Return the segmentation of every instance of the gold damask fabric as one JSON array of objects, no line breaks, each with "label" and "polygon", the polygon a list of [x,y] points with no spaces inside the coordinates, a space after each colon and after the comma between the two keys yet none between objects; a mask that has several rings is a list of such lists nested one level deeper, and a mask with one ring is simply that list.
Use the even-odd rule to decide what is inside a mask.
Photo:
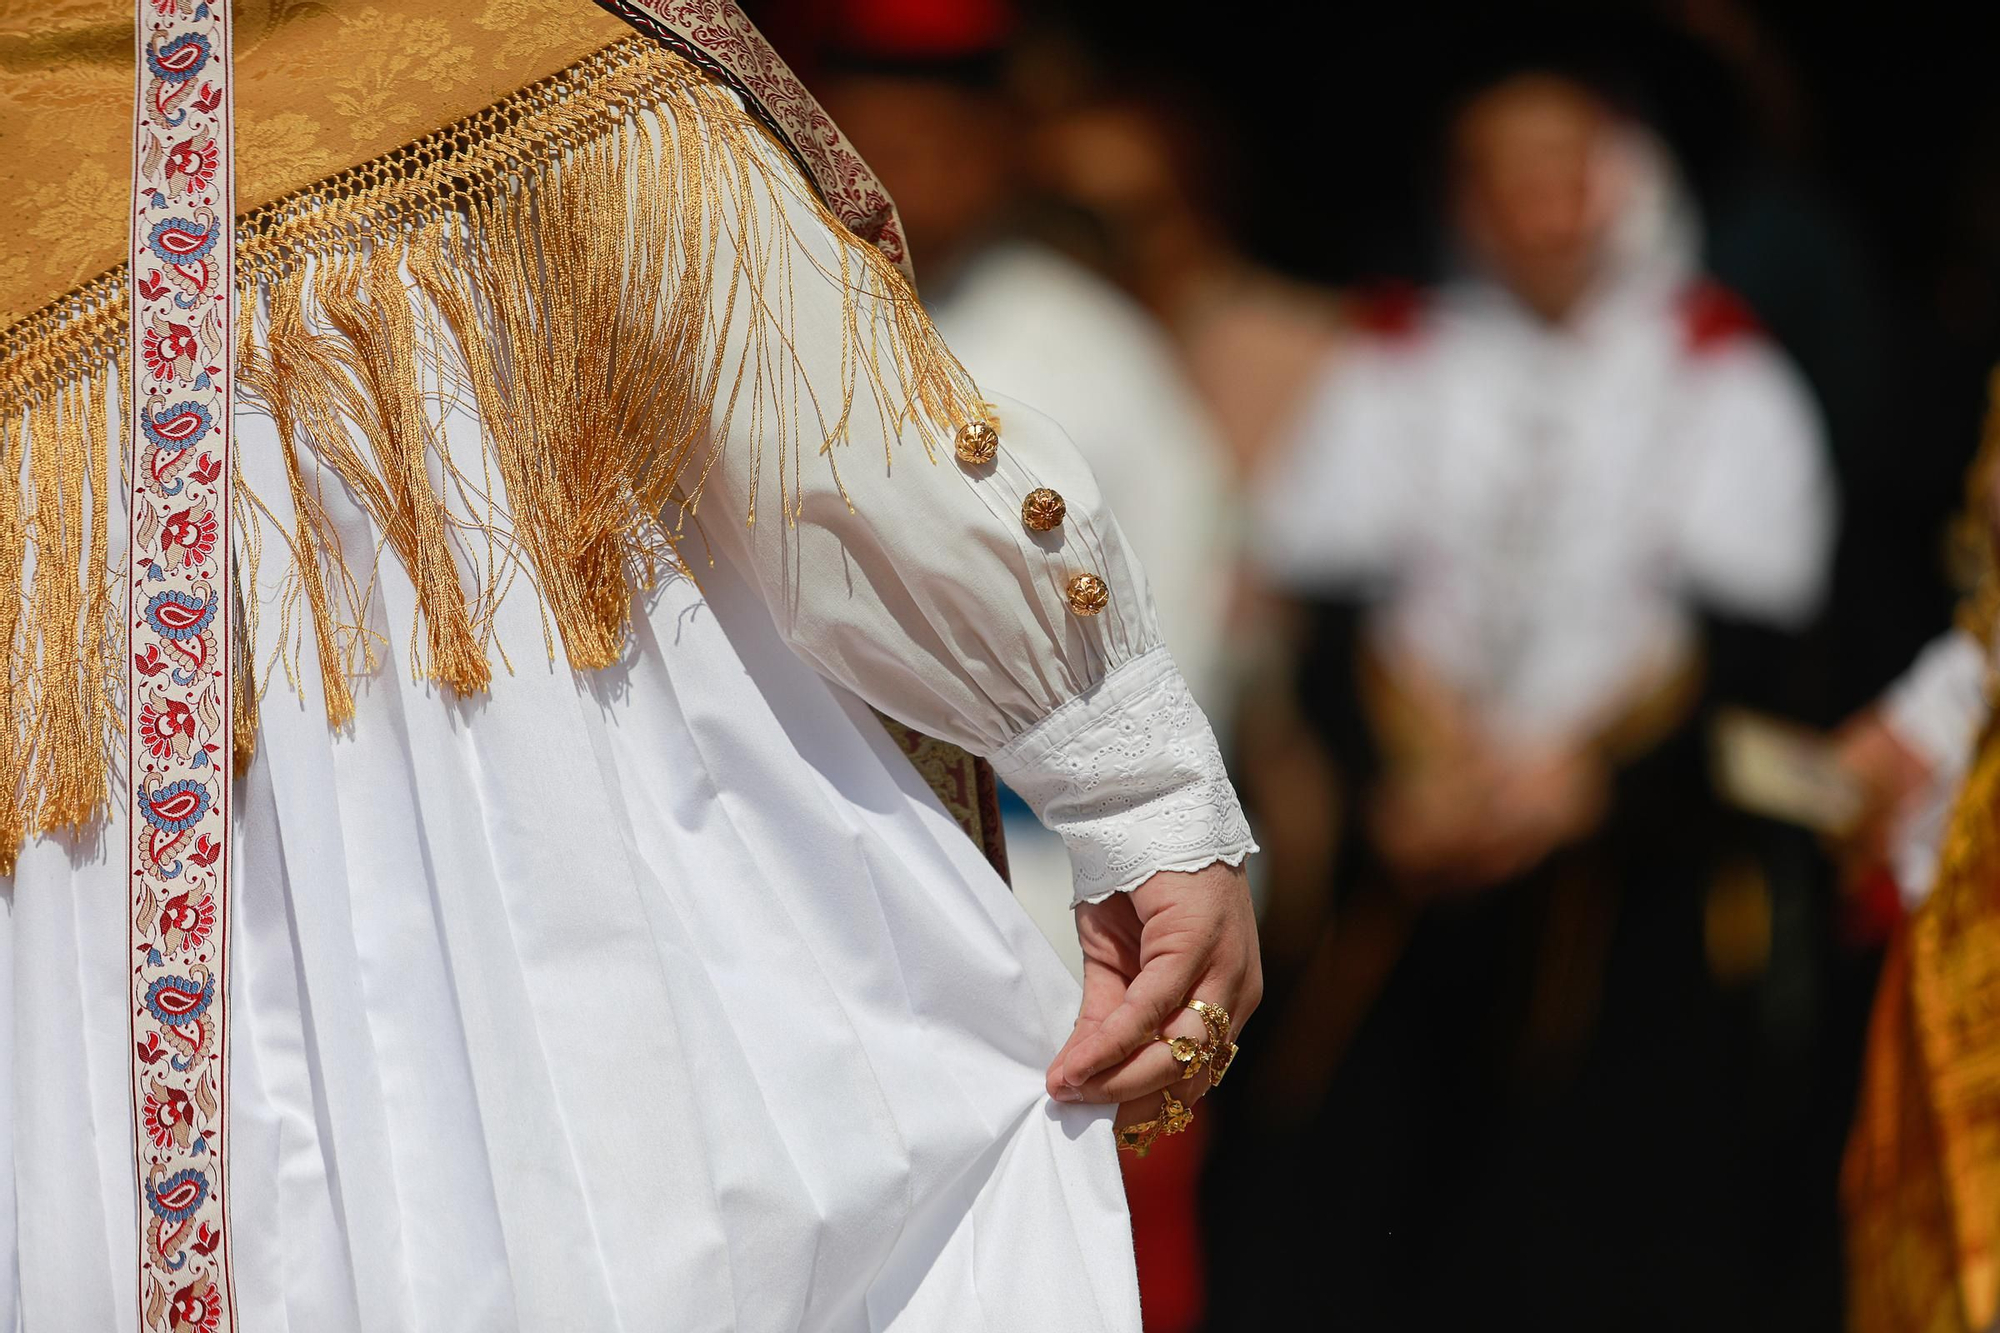
[{"label": "gold damask fabric", "polygon": [[[631,34],[627,25],[585,0],[464,0],[460,3],[328,4],[313,0],[239,0],[235,7],[239,207],[248,211],[464,117]],[[131,179],[131,105],[134,57],[133,8],[120,0],[54,0],[0,10],[0,236],[0,329],[123,262],[129,240],[123,201]]]}]

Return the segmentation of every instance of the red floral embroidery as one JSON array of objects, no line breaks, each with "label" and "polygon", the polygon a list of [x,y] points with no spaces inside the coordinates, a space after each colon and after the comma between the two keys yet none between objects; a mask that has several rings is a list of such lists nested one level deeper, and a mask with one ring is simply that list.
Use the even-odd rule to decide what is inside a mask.
[{"label": "red floral embroidery", "polygon": [[233,570],[228,553],[233,397],[234,204],[228,91],[230,0],[134,0],[142,37],[131,221],[130,353],[141,380],[126,409],[136,459],[127,472],[131,539],[126,611],[132,653],[127,681],[132,1055],[131,1069],[144,1240],[139,1249],[139,1314],[144,1333],[233,1333],[226,1201],[226,1106],[229,779],[217,758],[231,753]]},{"label": "red floral embroidery", "polygon": [[194,742],[196,723],[194,710],[180,699],[164,698],[157,704],[148,702],[142,706],[138,729],[141,742],[154,757],[164,759],[171,753],[177,753],[184,758],[191,752]]},{"label": "red floral embroidery", "polygon": [[[212,895],[203,893],[191,901],[191,895],[183,892],[167,900],[161,911],[160,923],[161,943],[167,953],[177,953],[187,949],[199,949],[205,944],[215,925],[215,905]],[[204,834],[197,837],[197,849],[188,853],[188,859],[204,867],[212,866],[221,849]]]},{"label": "red floral embroidery", "polygon": [[156,1147],[165,1148],[174,1145],[184,1148],[188,1146],[193,1134],[194,1107],[191,1097],[183,1090],[155,1082],[153,1090],[147,1094],[142,1111],[143,1123],[148,1136]]},{"label": "red floral embroidery", "polygon": [[[213,512],[204,507],[200,510],[184,509],[169,515],[165,522],[162,534],[162,548],[170,566],[205,562],[214,549],[218,531],[217,519]],[[213,480],[212,476],[204,478],[198,469],[194,476],[205,484]]]},{"label": "red floral embroidery", "polygon": [[214,1283],[204,1276],[175,1291],[169,1309],[172,1318],[171,1333],[212,1333],[220,1327],[223,1311]]},{"label": "red floral embroidery", "polygon": [[[204,135],[185,138],[169,149],[165,163],[169,194],[176,197],[206,188],[212,181],[218,169],[219,151],[213,136]],[[196,109],[207,110],[213,108],[204,108],[197,102]]]},{"label": "red floral embroidery", "polygon": [[145,330],[142,339],[142,353],[147,370],[155,379],[184,382],[193,381],[200,354],[200,346],[193,329],[184,324],[170,322],[155,316],[155,326]]}]

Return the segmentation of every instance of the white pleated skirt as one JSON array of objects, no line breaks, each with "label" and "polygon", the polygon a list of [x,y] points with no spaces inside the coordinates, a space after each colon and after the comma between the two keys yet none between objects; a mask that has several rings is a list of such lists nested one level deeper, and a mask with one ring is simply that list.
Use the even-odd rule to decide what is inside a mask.
[{"label": "white pleated skirt", "polygon": [[[502,601],[499,630],[513,662],[474,700],[412,682],[408,666],[415,593],[386,556],[370,621],[386,642],[350,729],[327,728],[316,675],[274,681],[263,701],[256,763],[238,787],[231,959],[234,1274],[243,1333],[579,1333],[894,1329],[925,1333],[1136,1333],[1139,1321],[1129,1230],[1107,1111],[1051,1104],[1041,1072],[1074,1018],[1077,987],[1044,939],[860,702],[806,668],[778,638],[763,605],[725,564],[649,594],[625,665],[585,676],[544,661],[541,615],[524,589]],[[26,847],[0,908],[0,1256],[0,1327],[35,1333],[97,1333],[136,1327],[137,1212],[129,1106],[124,831],[115,820],[89,843],[42,840]],[[238,448],[248,483],[290,523],[270,422],[244,414]],[[358,508],[335,506],[345,550],[373,551],[379,538]],[[270,633],[281,592],[268,580],[255,592]]]}]

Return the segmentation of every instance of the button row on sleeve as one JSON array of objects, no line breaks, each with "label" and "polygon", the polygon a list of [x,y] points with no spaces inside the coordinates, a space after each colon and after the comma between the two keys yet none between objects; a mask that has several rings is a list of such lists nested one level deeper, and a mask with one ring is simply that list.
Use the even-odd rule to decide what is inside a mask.
[{"label": "button row on sleeve", "polygon": [[[970,468],[986,467],[997,458],[1000,441],[999,430],[988,420],[974,420],[964,424],[958,432],[955,451],[960,462]],[[1060,527],[1066,516],[1066,502],[1056,490],[1039,486],[1024,498],[1021,511],[1023,526],[1034,532],[1048,532]],[[1065,595],[1069,608],[1078,616],[1093,616],[1104,610],[1109,603],[1109,588],[1099,576],[1088,572],[1075,574],[1066,584]]]}]

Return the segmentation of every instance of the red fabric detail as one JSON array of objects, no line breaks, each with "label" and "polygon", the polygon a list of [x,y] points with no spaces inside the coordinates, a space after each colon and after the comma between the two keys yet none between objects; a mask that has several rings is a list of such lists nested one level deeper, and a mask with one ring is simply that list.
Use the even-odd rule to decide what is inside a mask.
[{"label": "red fabric detail", "polygon": [[1905,916],[1898,883],[1886,867],[1878,867],[1840,899],[1839,932],[1844,942],[1855,949],[1884,945]]},{"label": "red fabric detail", "polygon": [[1208,1139],[1207,1120],[1201,1115],[1180,1135],[1157,1140],[1145,1158],[1119,1152],[1130,1211],[1145,1333],[1191,1333],[1202,1324],[1205,1311],[1205,1275],[1198,1212],[1198,1190]]},{"label": "red fabric detail", "polygon": [[1761,336],[1763,327],[1749,306],[1734,292],[1716,281],[1704,279],[1691,286],[1681,297],[1680,310],[1688,350],[1698,353],[1719,349],[1745,338]]},{"label": "red fabric detail", "polygon": [[1364,287],[1350,302],[1349,321],[1363,332],[1379,338],[1398,341],[1413,338],[1422,330],[1426,309],[1425,295],[1414,285],[1403,282],[1382,282]]},{"label": "red fabric detail", "polygon": [[1015,12],[1007,0],[836,0],[824,28],[845,52],[885,59],[951,59],[985,55],[1004,47],[1015,26]]}]

